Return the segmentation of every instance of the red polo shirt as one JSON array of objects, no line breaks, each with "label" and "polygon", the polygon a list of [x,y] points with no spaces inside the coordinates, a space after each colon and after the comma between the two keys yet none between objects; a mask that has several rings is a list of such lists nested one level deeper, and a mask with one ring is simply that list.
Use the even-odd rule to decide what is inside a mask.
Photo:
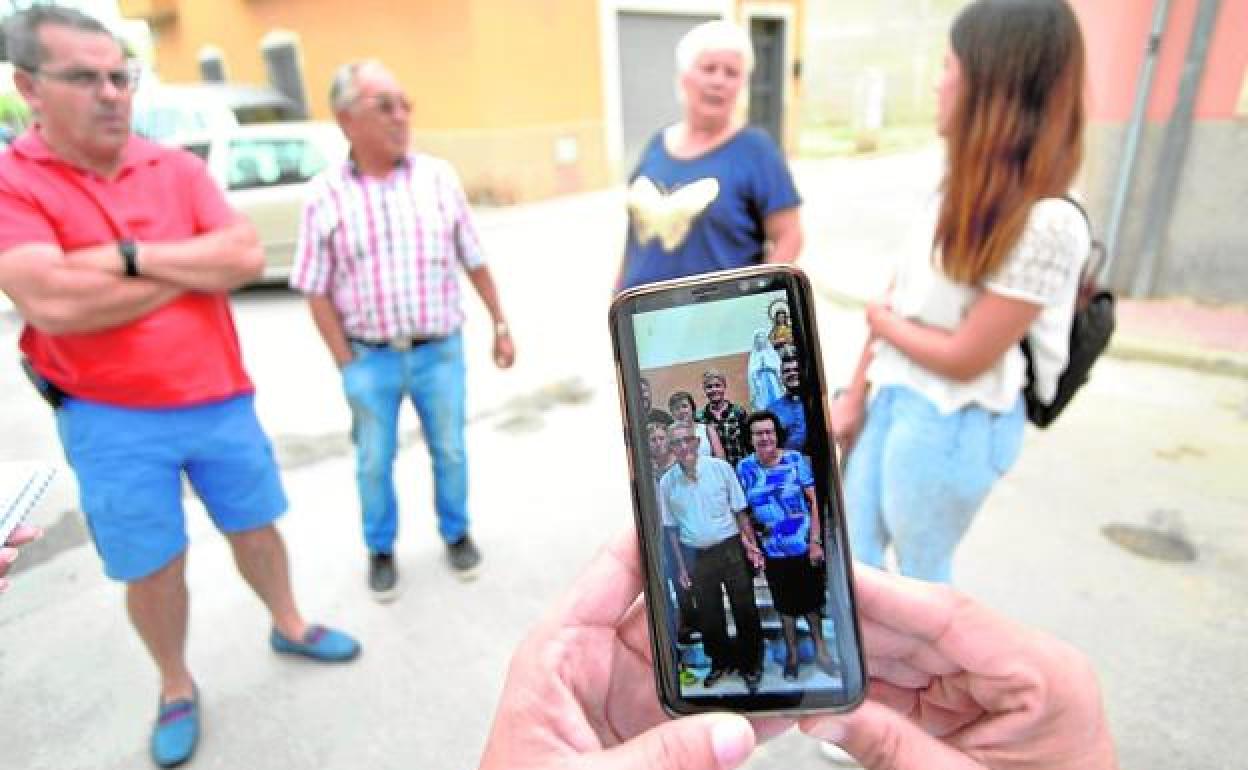
[{"label": "red polo shirt", "polygon": [[[55,156],[39,134],[31,128],[0,156],[0,253],[22,244],[50,244],[66,252],[128,237],[140,242],[173,242],[203,234],[230,224],[237,218],[199,159],[184,151],[159,146],[137,137],[130,138],[119,173],[110,181],[70,165]],[[39,373],[72,396],[104,403],[134,407],[175,407],[215,401],[254,390],[241,361],[241,353],[226,294],[188,291],[149,314],[120,326],[87,333],[52,335],[25,325],[19,345]]]}]

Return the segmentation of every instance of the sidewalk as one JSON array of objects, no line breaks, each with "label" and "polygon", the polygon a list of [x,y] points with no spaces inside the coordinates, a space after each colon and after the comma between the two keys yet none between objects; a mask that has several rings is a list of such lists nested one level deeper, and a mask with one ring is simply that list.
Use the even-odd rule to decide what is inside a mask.
[{"label": "sidewalk", "polygon": [[[1117,326],[1106,355],[1126,360],[1134,360],[1186,368],[1196,371],[1248,379],[1248,306],[1203,304],[1187,298],[1135,299],[1119,297],[1116,302]],[[851,295],[842,291],[833,278],[804,260],[801,265],[810,274],[812,282],[823,298],[838,306],[855,309],[863,307],[872,297]]]},{"label": "sidewalk", "polygon": [[1121,299],[1118,304],[1118,329],[1111,344],[1110,354],[1125,359],[1144,360],[1244,378],[1248,378],[1248,307],[1231,305],[1206,305],[1187,299],[1143,300]]},{"label": "sidewalk", "polygon": [[[939,148],[931,147],[911,152],[868,158],[839,158],[795,161],[792,169],[805,199],[802,212],[807,244],[800,263],[823,298],[838,306],[854,309],[879,296],[888,279],[892,258],[909,228],[909,217],[935,186],[941,163]],[[1117,327],[1107,355],[1128,360],[1138,360],[1248,379],[1248,304],[1207,304],[1188,298],[1136,299],[1117,298]]]}]

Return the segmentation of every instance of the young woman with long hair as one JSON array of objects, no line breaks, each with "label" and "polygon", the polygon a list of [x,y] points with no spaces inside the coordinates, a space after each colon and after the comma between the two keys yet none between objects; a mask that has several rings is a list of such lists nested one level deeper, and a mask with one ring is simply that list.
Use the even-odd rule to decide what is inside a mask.
[{"label": "young woman with long hair", "polygon": [[1051,396],[1066,359],[1070,322],[1081,268],[1089,246],[1088,229],[1079,209],[1065,198],[1082,158],[1084,46],[1077,20],[1065,0],[977,0],[956,17],[938,93],[938,128],[947,146],[947,168],[939,197],[910,250],[903,254],[886,300],[866,308],[870,334],[849,389],[833,404],[832,427],[848,456],[845,478],[852,551],[857,559],[879,567],[891,542],[902,573],[931,581],[950,582],[954,550],[994,483],[1016,460],[1023,440],[1025,365],[1018,343],[1027,336],[1036,355],[1038,389]]}]

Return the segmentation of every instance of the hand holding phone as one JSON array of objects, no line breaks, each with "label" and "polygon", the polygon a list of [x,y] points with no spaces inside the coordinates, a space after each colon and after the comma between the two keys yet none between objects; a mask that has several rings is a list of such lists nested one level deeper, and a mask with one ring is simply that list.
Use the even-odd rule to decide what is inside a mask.
[{"label": "hand holding phone", "polygon": [[854,576],[860,612],[872,629],[873,659],[879,662],[868,702],[848,716],[813,715],[800,721],[803,732],[834,742],[865,763],[900,770],[926,770],[932,767],[1023,768],[1030,770],[1117,770],[1118,765],[1095,673],[1086,656],[1054,636],[1022,626],[972,598],[947,588],[864,567]]},{"label": "hand holding phone", "polygon": [[636,535],[630,531],[614,538],[570,586],[565,595],[514,651],[478,770],[528,770],[573,766],[581,770],[721,768],[727,770],[743,764],[758,742],[791,729],[793,721],[785,719],[745,719],[725,712],[678,720],[669,719],[654,696],[647,625],[639,600],[643,583]]},{"label": "hand holding phone", "polygon": [[809,283],[798,269],[788,266],[765,266],[637,287],[616,297],[610,317],[625,424],[636,521],[646,575],[646,593],[657,688],[664,708],[675,715],[725,709],[749,713],[788,713],[851,709],[863,699],[865,673],[855,613],[835,451],[830,444],[824,384]]}]

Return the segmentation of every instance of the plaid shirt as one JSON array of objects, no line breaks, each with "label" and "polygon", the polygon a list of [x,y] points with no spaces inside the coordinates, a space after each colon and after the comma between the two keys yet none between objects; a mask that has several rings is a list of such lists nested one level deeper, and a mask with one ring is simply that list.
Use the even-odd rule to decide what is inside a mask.
[{"label": "plaid shirt", "polygon": [[741,406],[728,402],[722,414],[717,417],[712,411],[709,403],[703,406],[695,415],[695,421],[712,426],[717,431],[728,462],[734,468],[749,452],[746,444],[744,426],[748,413]]},{"label": "plaid shirt", "polygon": [[311,185],[310,197],[304,208],[290,286],[306,294],[329,295],[350,338],[379,342],[402,336],[445,336],[457,331],[463,320],[455,263],[470,271],[485,263],[481,247],[458,176],[447,162],[414,152],[405,158],[383,179],[358,174],[352,161],[325,171]]}]

